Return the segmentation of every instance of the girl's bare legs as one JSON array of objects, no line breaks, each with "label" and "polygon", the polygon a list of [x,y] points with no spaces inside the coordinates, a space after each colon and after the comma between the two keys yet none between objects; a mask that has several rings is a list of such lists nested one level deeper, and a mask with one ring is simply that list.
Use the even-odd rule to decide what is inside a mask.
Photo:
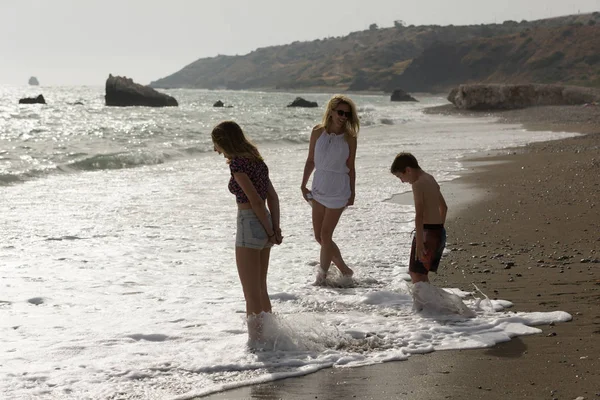
[{"label": "girl's bare legs", "polygon": [[332,239],[335,228],[344,209],[330,209],[313,200],[313,227],[316,241],[321,245],[320,262],[322,273],[317,276],[317,283],[321,283],[324,280],[332,261],[344,276],[353,276],[353,271],[346,264],[342,257],[338,246]]},{"label": "girl's bare legs", "polygon": [[271,306],[266,286],[266,282],[270,252],[270,249],[266,249],[260,250],[242,247],[236,247],[236,263],[246,302],[246,310],[248,321],[248,332],[250,341],[258,341],[262,340],[262,323],[261,312],[271,312]]},{"label": "girl's bare legs", "polygon": [[260,264],[261,268],[260,275],[260,288],[261,308],[263,312],[271,313],[272,309],[270,299],[268,294],[267,285],[267,277],[269,265],[270,255],[271,248],[266,248],[261,250],[260,251]]}]

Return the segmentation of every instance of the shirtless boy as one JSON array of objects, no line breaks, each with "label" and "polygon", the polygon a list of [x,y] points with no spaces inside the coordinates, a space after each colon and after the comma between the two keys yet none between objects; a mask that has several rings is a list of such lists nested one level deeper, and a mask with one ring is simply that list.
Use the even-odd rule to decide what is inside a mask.
[{"label": "shirtless boy", "polygon": [[448,208],[437,181],[432,176],[421,169],[415,157],[409,153],[399,153],[394,160],[390,171],[403,182],[411,184],[414,198],[415,212],[415,226],[416,234],[412,242],[409,266],[409,273],[413,283],[420,282],[429,282],[427,274],[431,271],[436,272],[438,268],[446,242],[446,232],[444,226]]}]

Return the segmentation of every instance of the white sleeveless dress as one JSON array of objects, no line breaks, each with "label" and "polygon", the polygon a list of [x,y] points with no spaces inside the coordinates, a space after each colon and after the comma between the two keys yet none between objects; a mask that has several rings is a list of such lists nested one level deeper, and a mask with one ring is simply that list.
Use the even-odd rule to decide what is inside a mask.
[{"label": "white sleeveless dress", "polygon": [[315,169],[312,184],[312,193],[314,200],[328,208],[337,209],[345,207],[351,195],[349,169],[346,163],[350,154],[349,146],[344,134],[328,133],[325,130],[316,141],[314,157]]}]

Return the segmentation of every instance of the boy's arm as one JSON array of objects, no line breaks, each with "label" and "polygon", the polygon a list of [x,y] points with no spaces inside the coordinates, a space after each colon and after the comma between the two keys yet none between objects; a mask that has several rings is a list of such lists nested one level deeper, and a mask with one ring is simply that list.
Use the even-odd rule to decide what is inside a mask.
[{"label": "boy's arm", "polygon": [[416,183],[412,185],[414,201],[415,209],[415,219],[416,241],[416,251],[418,259],[422,259],[424,255],[424,233],[423,229],[424,211],[424,193],[421,187],[417,181]]},{"label": "boy's arm", "polygon": [[440,190],[439,195],[439,208],[440,214],[442,218],[443,224],[445,224],[448,208],[448,207],[445,200],[443,195]]}]

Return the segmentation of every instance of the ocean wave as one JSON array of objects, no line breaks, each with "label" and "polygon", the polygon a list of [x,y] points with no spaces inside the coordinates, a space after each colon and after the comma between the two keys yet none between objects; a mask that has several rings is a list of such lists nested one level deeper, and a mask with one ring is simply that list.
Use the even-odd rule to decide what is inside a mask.
[{"label": "ocean wave", "polygon": [[11,119],[20,120],[36,119],[37,120],[41,119],[43,117],[38,113],[34,113],[30,112],[30,113],[17,114],[13,113],[10,116]]},{"label": "ocean wave", "polygon": [[106,170],[123,169],[149,165],[156,165],[165,163],[181,154],[180,152],[175,152],[171,153],[167,152],[118,152],[120,153],[99,154],[76,161],[58,166],[57,169],[65,171],[76,170],[85,171]]},{"label": "ocean wave", "polygon": [[26,181],[58,173],[72,173],[89,171],[125,169],[163,164],[169,162],[208,152],[210,150],[205,147],[191,147],[165,152],[124,152],[101,154],[87,156],[84,152],[79,154],[87,157],[78,160],[57,165],[53,168],[33,169],[19,172],[0,174],[0,186],[6,186],[25,182]]},{"label": "ocean wave", "polygon": [[309,143],[310,139],[310,135],[296,135],[294,136],[288,136],[280,138],[274,139],[258,139],[253,141],[257,144],[264,145],[290,144],[295,145],[300,144],[304,144]]},{"label": "ocean wave", "polygon": [[25,182],[29,180],[42,177],[46,175],[52,171],[49,169],[33,169],[28,171],[9,173],[0,174],[0,186],[7,186],[11,185]]},{"label": "ocean wave", "polygon": [[377,117],[377,118],[361,120],[361,127],[372,127],[385,126],[400,125],[405,124],[414,120],[413,118],[399,118],[381,117]]},{"label": "ocean wave", "polygon": [[205,146],[201,147],[194,146],[181,149],[180,152],[185,154],[186,155],[192,155],[201,154],[213,151],[212,147],[208,148]]},{"label": "ocean wave", "polygon": [[298,136],[291,138],[293,137],[287,137],[281,140],[281,142],[291,144],[302,144],[309,143],[310,139],[310,135],[302,136],[298,135]]},{"label": "ocean wave", "polygon": [[4,186],[20,182],[22,179],[21,175],[15,174],[0,174],[0,186]]},{"label": "ocean wave", "polygon": [[361,107],[357,107],[357,111],[360,113],[369,112],[373,112],[377,110],[378,109],[377,107],[373,105],[368,104]]}]

